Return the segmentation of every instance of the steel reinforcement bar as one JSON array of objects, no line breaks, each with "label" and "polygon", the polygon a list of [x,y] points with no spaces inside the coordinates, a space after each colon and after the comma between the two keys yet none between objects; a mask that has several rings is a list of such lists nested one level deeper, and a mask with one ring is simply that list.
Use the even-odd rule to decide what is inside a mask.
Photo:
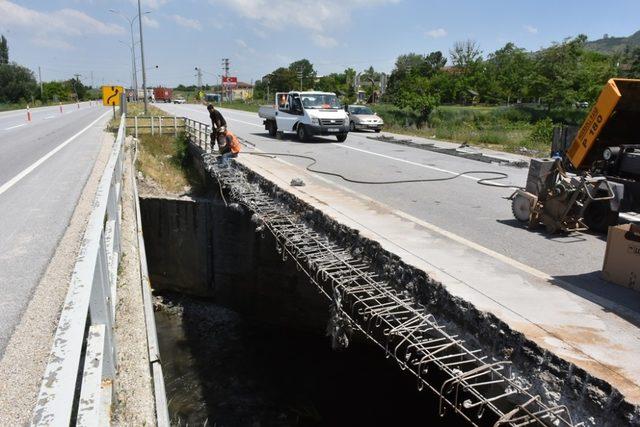
[{"label": "steel reinforcement bar", "polygon": [[561,405],[546,405],[540,398],[529,393],[524,381],[511,372],[511,363],[507,360],[491,360],[479,349],[468,346],[462,338],[447,332],[447,328],[425,310],[407,290],[397,289],[374,273],[368,261],[359,259],[307,225],[288,209],[256,184],[250,184],[245,174],[235,167],[221,168],[209,154],[204,155],[211,172],[228,195],[227,201],[245,206],[254,216],[254,220],[273,234],[284,260],[290,257],[332,303],[332,327],[340,342],[349,342],[344,331],[350,328],[358,330],[385,351],[385,356],[394,358],[401,369],[416,376],[418,389],[428,388],[439,397],[439,415],[444,416],[448,410],[452,410],[472,425],[545,426],[582,426],[573,422],[567,408]]}]

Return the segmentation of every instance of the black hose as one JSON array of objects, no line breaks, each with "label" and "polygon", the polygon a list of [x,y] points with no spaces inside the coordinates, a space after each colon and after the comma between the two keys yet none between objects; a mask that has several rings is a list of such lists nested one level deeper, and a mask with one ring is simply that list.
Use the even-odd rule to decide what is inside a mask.
[{"label": "black hose", "polygon": [[244,154],[267,157],[282,156],[299,158],[311,161],[311,163],[306,166],[306,170],[315,173],[324,175],[337,177],[342,179],[347,182],[359,184],[374,185],[387,185],[412,183],[435,182],[447,181],[456,179],[464,175],[479,174],[489,174],[494,176],[477,180],[477,184],[493,187],[504,188],[521,189],[521,187],[497,184],[491,182],[509,178],[508,174],[501,172],[482,170],[461,172],[449,177],[437,178],[384,181],[368,181],[352,179],[338,173],[312,168],[317,163],[317,159],[310,156],[286,153],[262,152],[248,152]]}]

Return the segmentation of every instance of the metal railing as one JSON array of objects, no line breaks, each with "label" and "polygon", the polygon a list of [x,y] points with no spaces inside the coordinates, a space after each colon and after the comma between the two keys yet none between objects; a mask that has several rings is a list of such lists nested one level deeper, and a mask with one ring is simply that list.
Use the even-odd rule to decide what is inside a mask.
[{"label": "metal railing", "polygon": [[188,118],[184,118],[185,133],[187,137],[193,144],[197,146],[205,152],[211,152],[213,149],[211,138],[211,127],[204,123]]},{"label": "metal railing", "polygon": [[[97,189],[92,211],[88,221],[61,314],[47,366],[45,370],[32,420],[33,425],[48,426],[91,425],[108,424],[116,369],[116,352],[113,329],[115,314],[116,288],[120,250],[121,199],[125,129],[125,120],[123,115],[111,154]],[[82,368],[82,378],[78,378]]]},{"label": "metal railing", "polygon": [[137,138],[142,134],[161,135],[170,135],[177,136],[180,131],[185,127],[184,121],[182,118],[175,116],[134,116],[127,119],[126,124],[126,128],[128,132]]}]

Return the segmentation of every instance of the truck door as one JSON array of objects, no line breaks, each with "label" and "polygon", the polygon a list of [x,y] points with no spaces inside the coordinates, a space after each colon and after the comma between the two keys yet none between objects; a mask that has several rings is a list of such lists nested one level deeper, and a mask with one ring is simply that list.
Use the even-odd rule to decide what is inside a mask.
[{"label": "truck door", "polygon": [[279,106],[276,115],[276,121],[278,130],[283,131],[293,131],[293,127],[300,118],[302,110],[300,106],[299,110],[297,105],[301,105],[299,97],[296,95],[288,95],[287,101],[283,106]]}]

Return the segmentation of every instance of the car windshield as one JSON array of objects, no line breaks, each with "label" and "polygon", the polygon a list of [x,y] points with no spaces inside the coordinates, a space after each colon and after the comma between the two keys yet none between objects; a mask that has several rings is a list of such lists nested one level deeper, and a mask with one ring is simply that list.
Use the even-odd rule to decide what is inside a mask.
[{"label": "car windshield", "polygon": [[311,94],[302,94],[301,96],[303,105],[305,109],[340,109],[341,107],[340,103],[336,95],[328,94],[313,93]]},{"label": "car windshield", "polygon": [[373,115],[374,113],[370,108],[362,106],[352,106],[351,108],[350,106],[350,111],[352,114],[359,115]]}]

